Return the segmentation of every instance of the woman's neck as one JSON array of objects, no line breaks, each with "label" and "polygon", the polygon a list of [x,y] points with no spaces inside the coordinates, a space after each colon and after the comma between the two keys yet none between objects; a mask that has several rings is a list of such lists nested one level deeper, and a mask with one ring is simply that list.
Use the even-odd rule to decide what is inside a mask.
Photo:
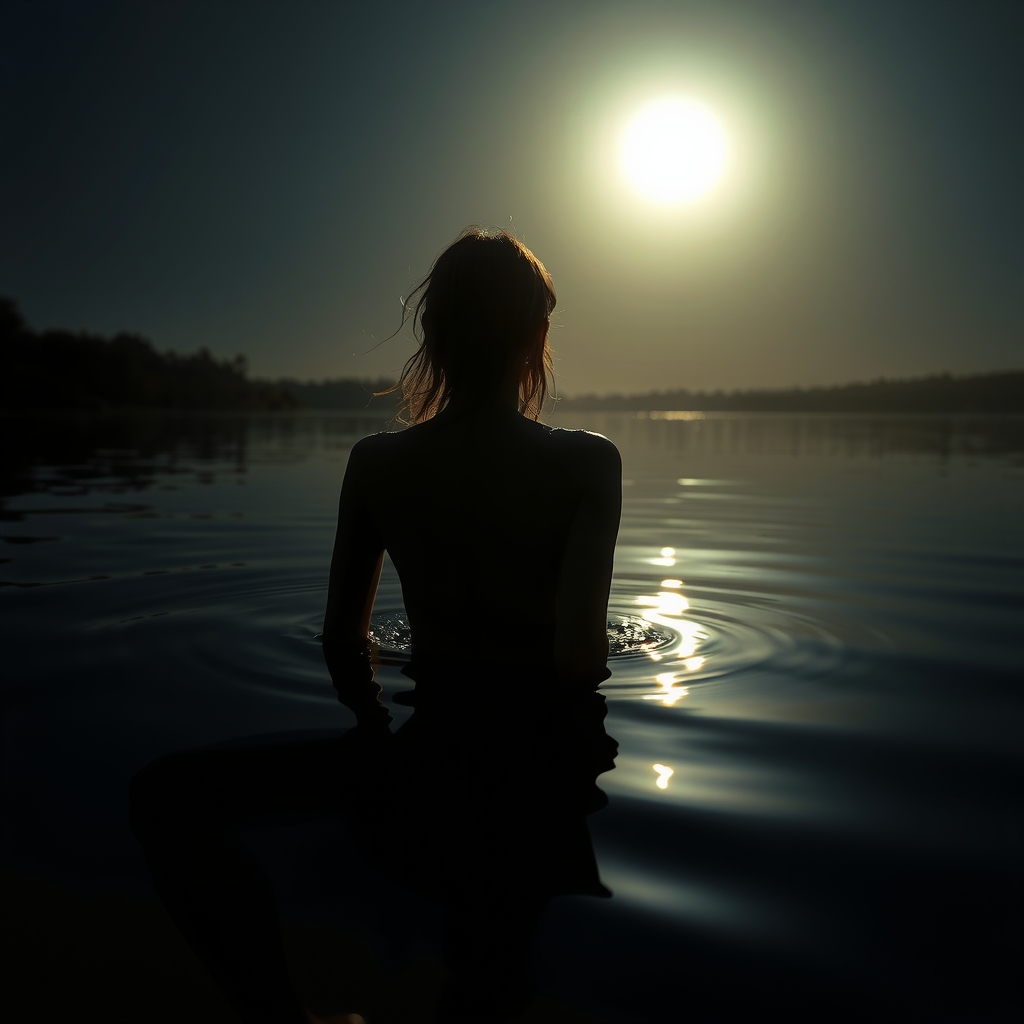
[{"label": "woman's neck", "polygon": [[431,418],[441,423],[468,417],[479,420],[506,419],[512,416],[519,416],[519,390],[518,385],[482,399],[479,394],[469,394],[461,397],[453,396],[442,410]]}]

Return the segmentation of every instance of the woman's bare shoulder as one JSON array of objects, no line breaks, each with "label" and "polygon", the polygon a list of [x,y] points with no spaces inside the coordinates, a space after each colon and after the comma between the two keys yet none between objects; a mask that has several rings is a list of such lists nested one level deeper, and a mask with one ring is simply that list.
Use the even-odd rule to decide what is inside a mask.
[{"label": "woman's bare shoulder", "polygon": [[616,485],[621,475],[621,457],[614,443],[605,436],[595,432],[579,429],[550,428],[549,441],[558,453],[558,461],[564,465],[568,474],[575,478],[583,478],[592,482],[603,480]]},{"label": "woman's bare shoulder", "polygon": [[614,443],[607,437],[598,433],[582,429],[571,429],[555,427],[549,427],[551,441],[560,446],[563,450],[576,456],[587,457],[597,460],[618,462],[620,458],[618,450]]},{"label": "woman's bare shoulder", "polygon": [[402,431],[382,431],[362,437],[352,447],[349,458],[350,465],[372,462],[395,450],[397,441],[401,437]]}]

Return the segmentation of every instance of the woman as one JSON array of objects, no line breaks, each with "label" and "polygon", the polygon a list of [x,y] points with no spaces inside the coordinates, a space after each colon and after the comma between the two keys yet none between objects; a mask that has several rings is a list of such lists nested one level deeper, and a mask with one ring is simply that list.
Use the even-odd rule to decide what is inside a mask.
[{"label": "woman", "polygon": [[[508,1021],[530,1001],[527,962],[531,938],[547,900],[560,893],[608,894],[598,876],[584,816],[605,803],[594,778],[613,766],[615,744],[603,731],[604,702],[595,690],[607,674],[606,612],[620,504],[620,467],[617,449],[601,435],[550,428],[537,422],[551,369],[547,327],[556,299],[545,267],[508,233],[468,229],[440,256],[419,289],[413,314],[422,340],[400,381],[410,429],[367,437],[353,447],[342,490],[323,637],[324,656],[341,701],[355,713],[357,726],[341,739],[246,750],[206,751],[165,758],[143,771],[133,785],[133,824],[146,850],[161,898],[245,1021],[304,1022],[303,1012],[288,985],[270,888],[237,839],[237,826],[273,810],[321,807],[346,814],[366,855],[410,886],[443,900],[446,913],[444,948],[449,977],[437,1010],[439,1022]],[[385,551],[398,571],[411,630],[413,691],[395,698],[416,710],[394,736],[372,667],[367,631]]]}]

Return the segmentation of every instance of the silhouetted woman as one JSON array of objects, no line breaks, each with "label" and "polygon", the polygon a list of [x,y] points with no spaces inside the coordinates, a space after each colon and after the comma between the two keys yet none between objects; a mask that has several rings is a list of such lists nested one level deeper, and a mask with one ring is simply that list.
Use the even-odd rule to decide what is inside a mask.
[{"label": "silhouetted woman", "polygon": [[[604,704],[596,689],[607,676],[606,613],[620,505],[620,462],[613,444],[597,434],[552,428],[537,422],[551,365],[547,337],[555,296],[545,267],[510,234],[469,229],[438,257],[411,307],[422,341],[400,381],[410,428],[366,437],[353,447],[344,480],[323,636],[324,655],[340,699],[356,716],[357,726],[338,739],[173,755],[145,768],[133,783],[132,819],[166,907],[245,1021],[304,1024],[306,1018],[289,985],[270,885],[238,839],[237,828],[267,813],[301,808],[343,813],[352,824],[364,855],[414,889],[444,901],[444,954],[449,976],[438,1007],[438,1022],[510,1021],[531,999],[527,965],[531,939],[548,899],[564,892],[608,895],[598,876],[585,816],[606,802],[594,779],[613,766],[615,745],[603,730]],[[416,688],[395,698],[415,711],[394,735],[374,677],[367,630],[385,551],[397,568],[412,634],[411,661],[404,670]]]}]

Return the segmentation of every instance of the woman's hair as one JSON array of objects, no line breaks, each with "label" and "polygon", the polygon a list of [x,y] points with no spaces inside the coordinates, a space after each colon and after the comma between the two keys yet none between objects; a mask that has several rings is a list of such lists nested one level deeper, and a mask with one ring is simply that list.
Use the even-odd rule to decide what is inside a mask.
[{"label": "woman's hair", "polygon": [[403,325],[411,315],[419,348],[407,362],[395,390],[401,389],[402,399],[398,420],[418,424],[440,411],[456,397],[460,403],[485,405],[517,386],[520,413],[538,419],[548,391],[548,374],[553,370],[547,336],[549,319],[557,301],[547,269],[522,243],[504,230],[488,230],[473,226],[463,231],[436,259],[428,275],[403,303]]}]

